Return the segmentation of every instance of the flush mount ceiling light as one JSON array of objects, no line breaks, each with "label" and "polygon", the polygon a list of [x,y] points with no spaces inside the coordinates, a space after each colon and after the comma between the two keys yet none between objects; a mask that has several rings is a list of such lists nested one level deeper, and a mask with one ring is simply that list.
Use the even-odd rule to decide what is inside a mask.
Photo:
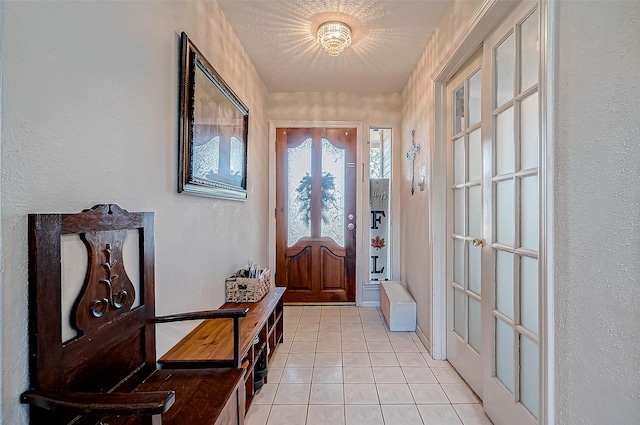
[{"label": "flush mount ceiling light", "polygon": [[317,31],[317,40],[331,56],[336,56],[351,44],[351,28],[347,25],[341,22],[335,21],[329,21],[331,22],[326,22],[320,25]]}]

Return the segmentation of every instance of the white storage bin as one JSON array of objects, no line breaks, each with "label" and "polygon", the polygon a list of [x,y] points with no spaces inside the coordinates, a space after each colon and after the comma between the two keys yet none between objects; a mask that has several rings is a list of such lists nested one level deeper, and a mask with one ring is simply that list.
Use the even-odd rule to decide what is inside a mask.
[{"label": "white storage bin", "polygon": [[388,325],[391,331],[415,331],[416,325],[416,304],[414,300],[403,285],[399,282],[391,281],[382,281],[380,287],[380,305]]}]

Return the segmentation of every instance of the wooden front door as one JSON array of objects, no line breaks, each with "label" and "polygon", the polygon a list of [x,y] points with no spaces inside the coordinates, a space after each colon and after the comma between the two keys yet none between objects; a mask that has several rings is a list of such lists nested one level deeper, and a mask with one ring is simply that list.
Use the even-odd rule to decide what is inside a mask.
[{"label": "wooden front door", "polygon": [[355,228],[356,170],[356,130],[341,128],[277,128],[276,133],[277,168],[276,219],[277,240],[276,245],[276,285],[287,287],[285,302],[355,302],[355,266],[356,232]]}]

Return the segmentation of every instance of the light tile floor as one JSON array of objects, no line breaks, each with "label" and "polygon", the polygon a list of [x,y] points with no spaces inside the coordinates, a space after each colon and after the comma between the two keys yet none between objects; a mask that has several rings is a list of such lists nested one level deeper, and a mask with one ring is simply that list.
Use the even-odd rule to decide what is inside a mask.
[{"label": "light tile floor", "polygon": [[310,307],[286,306],[284,317],[284,343],[277,348],[270,363],[268,382],[254,398],[245,420],[245,425],[491,425],[476,396],[448,362],[433,360],[414,332],[390,332],[383,319],[379,309],[348,307]]}]

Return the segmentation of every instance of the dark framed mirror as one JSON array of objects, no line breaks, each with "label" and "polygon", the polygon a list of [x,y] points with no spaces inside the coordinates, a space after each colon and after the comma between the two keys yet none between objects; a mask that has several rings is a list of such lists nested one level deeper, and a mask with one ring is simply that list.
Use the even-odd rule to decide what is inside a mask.
[{"label": "dark framed mirror", "polygon": [[179,166],[178,191],[203,196],[240,200],[247,200],[247,143],[249,110],[183,31],[181,38],[179,145]]}]

